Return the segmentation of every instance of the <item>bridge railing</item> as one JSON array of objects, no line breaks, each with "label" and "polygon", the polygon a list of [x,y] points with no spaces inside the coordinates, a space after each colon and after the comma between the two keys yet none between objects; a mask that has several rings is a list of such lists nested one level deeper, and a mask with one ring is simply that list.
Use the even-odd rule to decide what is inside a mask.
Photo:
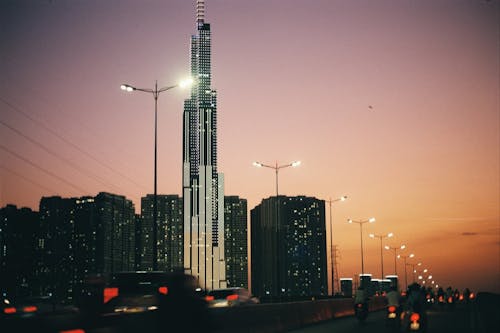
[{"label": "bridge railing", "polygon": [[[265,304],[219,309],[213,309],[212,313],[218,327],[218,332],[223,333],[235,332],[238,333],[259,333],[284,332],[307,325],[335,318],[352,315],[354,314],[354,306],[353,299],[328,299],[287,303]],[[383,309],[385,305],[385,297],[373,297],[369,303],[369,310],[372,311]]]}]

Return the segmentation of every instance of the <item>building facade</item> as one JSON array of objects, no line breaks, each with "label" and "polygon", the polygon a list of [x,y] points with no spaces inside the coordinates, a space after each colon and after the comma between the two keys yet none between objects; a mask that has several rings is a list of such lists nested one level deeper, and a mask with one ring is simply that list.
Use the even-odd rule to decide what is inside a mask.
[{"label": "building facade", "polygon": [[311,197],[299,196],[295,197],[279,196],[265,199],[251,211],[251,262],[252,292],[256,295],[262,297],[273,297],[284,298],[322,296],[328,294],[326,247],[326,230],[324,210],[324,201]]},{"label": "building facade", "polygon": [[226,278],[228,287],[239,287],[248,288],[248,275],[247,224],[247,200],[234,196],[225,196],[224,203],[224,242],[226,265]]},{"label": "building facade", "polygon": [[31,295],[33,290],[38,288],[36,278],[33,271],[33,268],[36,262],[36,235],[38,234],[39,222],[38,212],[33,211],[28,208],[18,208],[14,205],[8,205],[0,209],[0,293],[5,293],[9,296],[22,294]]},{"label": "building facade", "polygon": [[34,269],[36,277],[39,282],[39,288],[35,293],[41,295],[52,295],[56,300],[72,302],[77,295],[86,278],[96,274],[107,274],[119,271],[129,271],[135,269],[135,221],[134,204],[123,196],[102,192],[95,197],[63,198],[57,196],[49,197],[43,197],[40,202],[39,211],[40,219],[38,233],[36,237],[36,262]]},{"label": "building facade", "polygon": [[[157,195],[157,219],[158,223],[157,264],[158,270],[163,271],[172,271],[183,268],[183,214],[182,198],[177,195]],[[154,195],[148,195],[145,197],[141,198],[141,213],[142,217],[141,224],[141,245],[139,246],[141,255],[139,269],[148,271],[153,269],[152,260],[152,253],[153,249],[152,244],[153,210]]]},{"label": "building facade", "polygon": [[217,93],[211,86],[211,35],[210,24],[205,22],[205,4],[203,0],[197,0],[196,17],[197,33],[191,37],[191,75],[197,84],[192,86],[190,99],[185,100],[183,118],[183,196],[184,236],[184,268],[186,272],[198,278],[201,287],[207,289],[221,288],[226,286],[224,250],[224,236],[223,219],[224,201],[223,175],[218,173],[217,162]]}]

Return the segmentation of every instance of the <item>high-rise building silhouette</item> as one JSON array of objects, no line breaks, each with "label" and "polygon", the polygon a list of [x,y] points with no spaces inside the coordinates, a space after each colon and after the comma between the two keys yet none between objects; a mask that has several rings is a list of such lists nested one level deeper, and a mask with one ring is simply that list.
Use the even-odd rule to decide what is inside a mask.
[{"label": "high-rise building silhouette", "polygon": [[[157,195],[157,215],[158,230],[157,234],[158,238],[157,242],[157,266],[159,271],[172,271],[183,268],[183,235],[182,198],[177,195]],[[152,270],[152,248],[151,244],[152,238],[153,214],[153,209],[154,195],[149,195],[141,198],[141,212],[142,216],[141,225],[141,245],[139,246],[141,254],[141,259],[140,270]]]},{"label": "high-rise building silhouette", "polygon": [[[326,230],[324,209],[325,201],[311,197],[299,196],[294,197],[281,196],[265,199],[251,211],[251,264],[252,292],[256,295],[262,297],[299,297],[322,296],[328,294],[326,247]],[[279,208],[279,215],[275,210]]]},{"label": "high-rise building silhouette", "polygon": [[247,200],[234,196],[225,196],[224,201],[224,242],[226,265],[226,278],[228,287],[239,287],[248,288],[248,275],[247,226]]},{"label": "high-rise building silhouette", "polygon": [[135,269],[135,221],[134,204],[123,196],[102,192],[95,197],[63,198],[57,196],[41,198],[39,212],[40,217],[39,232],[37,236],[37,262],[34,268],[35,273],[40,285],[38,293],[42,295],[52,294],[58,300],[70,300],[77,296],[79,289],[84,283],[86,277],[96,274],[106,274],[119,271],[129,271]]},{"label": "high-rise building silhouette", "polygon": [[36,262],[36,249],[39,220],[38,212],[33,211],[28,208],[18,208],[14,205],[7,205],[0,210],[0,291],[7,294],[8,298],[18,295],[30,295],[37,289],[37,280],[34,274],[33,268]]},{"label": "high-rise building silhouette", "polygon": [[223,218],[224,201],[223,176],[218,173],[217,162],[217,93],[211,86],[211,35],[210,24],[205,22],[205,5],[204,0],[196,0],[196,19],[197,33],[191,37],[191,75],[196,83],[191,89],[191,95],[189,99],[185,100],[183,118],[183,178],[184,252],[184,268],[187,272],[198,278],[201,287],[207,289],[226,287],[224,251],[224,238]]}]

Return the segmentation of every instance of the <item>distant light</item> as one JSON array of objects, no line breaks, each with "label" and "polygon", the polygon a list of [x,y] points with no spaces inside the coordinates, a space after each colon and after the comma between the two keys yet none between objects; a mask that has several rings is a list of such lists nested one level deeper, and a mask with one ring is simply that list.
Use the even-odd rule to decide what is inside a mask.
[{"label": "distant light", "polygon": [[373,217],[369,219],[368,222],[371,223],[375,222],[377,220]]},{"label": "distant light", "polygon": [[373,234],[369,234],[369,237],[374,238],[375,238],[375,235]]},{"label": "distant light", "polygon": [[26,306],[23,308],[23,312],[28,313],[36,312],[39,309],[35,306]]},{"label": "distant light", "polygon": [[347,198],[347,196],[345,195],[340,198],[341,201],[345,201]]},{"label": "distant light", "polygon": [[8,307],[4,308],[4,313],[7,314],[11,314],[16,313],[16,308],[14,307]]},{"label": "distant light", "polygon": [[301,161],[295,161],[291,163],[291,166],[294,167],[299,166],[301,163]]},{"label": "distant light", "polygon": [[167,295],[168,293],[168,288],[165,286],[161,286],[158,288],[158,292],[162,294]]},{"label": "distant light", "polygon": [[385,248],[386,250],[390,250],[390,247],[386,245]]},{"label": "distant light", "polygon": [[399,248],[404,249],[407,247],[405,245],[400,245],[402,246]]},{"label": "distant light", "polygon": [[393,233],[392,232],[388,234],[387,237],[390,237],[388,238],[393,237]]},{"label": "distant light", "polygon": [[253,165],[257,167],[262,167],[262,164],[258,162],[253,162]]}]

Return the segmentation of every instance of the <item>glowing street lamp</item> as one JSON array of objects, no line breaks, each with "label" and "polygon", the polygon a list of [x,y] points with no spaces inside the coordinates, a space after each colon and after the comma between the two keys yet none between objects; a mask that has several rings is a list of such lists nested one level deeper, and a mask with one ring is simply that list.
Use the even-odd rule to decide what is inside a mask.
[{"label": "glowing street lamp", "polygon": [[370,234],[368,235],[372,238],[379,238],[380,240],[380,246],[381,264],[381,279],[384,279],[384,275],[383,258],[383,252],[382,241],[384,238],[388,238],[393,237],[393,233],[391,232],[385,235]]},{"label": "glowing street lamp", "polygon": [[413,252],[412,254],[408,255],[398,255],[397,257],[398,259],[403,258],[404,262],[405,276],[405,281],[406,289],[408,288],[407,279],[407,272],[406,268],[407,264],[406,262],[407,258],[413,258],[414,256]]},{"label": "glowing street lamp", "polygon": [[332,293],[332,297],[334,294],[334,271],[336,275],[337,273],[334,268],[334,255],[333,234],[333,230],[332,209],[332,204],[339,201],[344,202],[347,198],[346,194],[345,196],[339,197],[341,198],[325,200],[325,202],[329,203],[330,226],[330,231],[331,259],[331,263]]},{"label": "glowing street lamp", "polygon": [[157,217],[157,112],[158,98],[161,93],[168,90],[178,87],[184,88],[193,84],[193,80],[190,78],[177,84],[160,88],[159,88],[156,80],[154,89],[138,88],[134,86],[127,84],[121,84],[120,89],[129,92],[137,91],[149,93],[153,95],[155,103],[155,107],[154,112],[155,116],[154,127],[154,186],[153,209],[153,226],[152,230],[153,246],[153,250],[152,267],[154,271],[158,270],[157,261],[157,232],[158,228]]},{"label": "glowing street lamp", "polygon": [[396,263],[397,253],[398,250],[402,250],[406,248],[406,246],[404,244],[399,247],[391,247],[386,245],[385,248],[387,250],[392,250],[394,253],[394,275],[398,276],[397,275],[397,267]]},{"label": "glowing street lamp", "polygon": [[368,223],[373,223],[376,221],[374,217],[373,217],[366,220],[356,220],[348,219],[348,223],[353,224],[351,223],[356,223],[360,225],[360,230],[361,250],[361,274],[364,274],[364,264],[363,245],[363,235],[362,228],[363,224]]}]

